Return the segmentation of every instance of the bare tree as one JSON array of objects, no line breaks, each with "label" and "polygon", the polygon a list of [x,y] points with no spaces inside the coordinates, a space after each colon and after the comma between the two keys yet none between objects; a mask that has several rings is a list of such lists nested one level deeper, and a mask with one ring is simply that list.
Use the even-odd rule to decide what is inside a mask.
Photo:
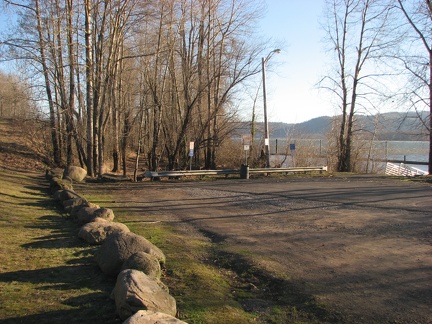
[{"label": "bare tree", "polygon": [[61,164],[61,153],[58,141],[58,134],[55,119],[55,110],[52,92],[50,81],[48,64],[45,52],[45,43],[43,35],[41,15],[40,14],[40,10],[39,1],[35,0],[35,8],[34,12],[36,17],[37,23],[38,40],[40,56],[40,64],[41,62],[45,83],[45,88],[48,100],[49,110],[50,114],[51,134],[53,149],[54,163],[58,165]]},{"label": "bare tree", "polygon": [[250,42],[251,28],[258,11],[257,0],[208,0],[204,1],[186,0],[179,1],[171,0],[144,2],[136,0],[116,1],[31,0],[17,1],[3,0],[17,9],[22,22],[19,28],[20,36],[3,43],[18,50],[11,54],[11,58],[20,59],[30,62],[36,75],[44,81],[45,101],[49,111],[53,148],[56,164],[61,165],[65,156],[66,164],[74,163],[77,157],[86,166],[89,176],[102,175],[107,149],[112,147],[114,172],[119,170],[119,150],[122,156],[124,174],[126,170],[126,158],[131,134],[138,134],[138,143],[147,152],[150,169],[158,169],[160,160],[165,159],[169,168],[183,167],[187,159],[187,141],[196,141],[196,148],[201,152],[205,167],[216,166],[217,147],[227,138],[236,114],[236,88],[249,77],[259,72],[259,65],[255,62],[261,51]]},{"label": "bare tree", "polygon": [[167,138],[167,143],[172,143],[167,147],[170,166],[178,165],[184,168],[187,157],[187,138],[194,141],[197,154],[204,153],[204,168],[212,168],[216,167],[216,149],[224,138],[230,132],[226,122],[232,119],[235,114],[233,97],[238,86],[249,77],[259,72],[259,67],[255,63],[259,53],[258,47],[253,47],[247,37],[252,29],[251,24],[257,16],[256,7],[248,6],[248,2],[207,0],[200,3],[190,3],[186,0],[181,7],[182,15],[180,21],[178,33],[179,50],[174,58],[176,63],[170,65],[176,90],[181,88],[183,92],[175,96],[175,106],[179,107],[177,120],[179,131],[175,132],[173,140]]},{"label": "bare tree", "polygon": [[89,176],[94,176],[94,124],[93,126],[94,118],[93,114],[94,106],[94,99],[93,95],[94,83],[94,64],[93,49],[92,24],[92,0],[85,0],[84,4],[85,8],[85,57],[86,65],[85,63],[86,79],[86,103],[87,115],[86,113],[87,121],[87,172]]},{"label": "bare tree", "polygon": [[[398,57],[404,61],[404,65],[412,77],[410,99],[413,107],[419,112],[418,114],[429,134],[429,159],[428,168],[429,174],[432,174],[432,36],[431,32],[432,16],[432,2],[429,0],[419,0],[407,1],[397,0],[398,6],[413,32],[408,39],[408,41],[420,46],[410,46],[410,48],[415,47],[417,52]],[[421,111],[426,107],[429,107],[429,115],[426,119],[422,119]]]},{"label": "bare tree", "polygon": [[235,88],[249,76],[259,71],[253,59],[258,53],[257,49],[248,46],[247,31],[254,17],[253,6],[247,7],[246,3],[235,1],[181,1],[165,0],[154,4],[149,9],[151,18],[142,26],[141,53],[149,52],[154,54],[142,57],[141,63],[145,72],[145,86],[141,93],[147,93],[146,106],[146,123],[150,148],[148,153],[150,168],[156,170],[159,166],[159,160],[166,157],[169,169],[187,166],[187,145],[189,141],[195,142],[195,159],[196,163],[203,155],[205,168],[214,167],[216,163],[216,149],[225,136],[228,130],[226,121],[234,115],[230,109],[233,105],[232,97],[235,92]]},{"label": "bare tree", "polygon": [[27,119],[35,117],[37,114],[37,110],[35,106],[32,102],[29,93],[29,88],[27,84],[19,79],[18,76],[11,74],[7,74],[0,72],[0,117],[5,118],[22,118]]},{"label": "bare tree", "polygon": [[64,164],[63,156],[66,156],[66,164],[71,164],[73,160],[73,138],[79,153],[80,161],[86,158],[82,147],[81,138],[77,130],[80,120],[74,121],[76,115],[75,108],[75,71],[77,71],[76,60],[77,54],[74,50],[77,48],[72,40],[76,27],[73,22],[75,15],[75,7],[72,0],[68,0],[66,5],[59,0],[47,2],[34,1],[22,2],[4,1],[10,6],[16,9],[16,13],[20,20],[18,27],[5,43],[9,48],[10,59],[13,59],[26,62],[26,71],[28,75],[36,75],[35,86],[43,81],[49,115],[52,147],[54,163],[60,165]]},{"label": "bare tree", "polygon": [[336,66],[333,75],[326,76],[320,83],[322,87],[331,91],[337,99],[341,114],[340,127],[337,144],[337,171],[348,172],[352,170],[351,158],[355,119],[355,114],[362,110],[368,110],[374,106],[368,103],[377,92],[377,84],[376,80],[379,76],[376,72],[374,64],[381,56],[384,50],[393,44],[388,40],[388,29],[387,25],[390,20],[391,11],[385,2],[377,0],[328,0],[327,5],[328,19],[326,27],[327,39],[329,46],[335,53]]}]

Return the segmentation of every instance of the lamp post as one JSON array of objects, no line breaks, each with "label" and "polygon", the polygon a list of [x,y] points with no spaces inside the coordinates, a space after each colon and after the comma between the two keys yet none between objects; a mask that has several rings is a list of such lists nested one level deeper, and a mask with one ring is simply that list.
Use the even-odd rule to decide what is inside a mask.
[{"label": "lamp post", "polygon": [[265,69],[267,61],[269,60],[274,53],[280,53],[280,49],[275,49],[268,54],[266,58],[262,57],[262,71],[263,93],[263,99],[264,113],[265,135],[265,146],[266,164],[266,168],[270,168],[270,146],[269,129],[267,113],[266,87],[266,74]]}]

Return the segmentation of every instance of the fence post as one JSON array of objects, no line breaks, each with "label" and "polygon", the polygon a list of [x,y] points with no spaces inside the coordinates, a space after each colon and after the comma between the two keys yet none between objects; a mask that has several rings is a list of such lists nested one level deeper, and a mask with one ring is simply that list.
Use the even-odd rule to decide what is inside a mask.
[{"label": "fence post", "polygon": [[249,166],[245,164],[242,164],[240,170],[240,178],[243,179],[249,179]]}]

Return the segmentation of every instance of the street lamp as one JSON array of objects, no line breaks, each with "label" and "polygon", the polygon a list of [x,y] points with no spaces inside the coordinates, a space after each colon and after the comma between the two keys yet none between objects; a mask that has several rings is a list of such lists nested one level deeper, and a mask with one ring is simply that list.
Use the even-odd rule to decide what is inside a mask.
[{"label": "street lamp", "polygon": [[263,90],[263,95],[264,113],[265,135],[265,146],[266,164],[266,168],[270,168],[270,149],[269,128],[267,114],[267,110],[266,89],[266,76],[265,67],[267,62],[271,57],[274,53],[280,53],[281,49],[275,49],[268,54],[266,58],[262,57],[262,68]]}]

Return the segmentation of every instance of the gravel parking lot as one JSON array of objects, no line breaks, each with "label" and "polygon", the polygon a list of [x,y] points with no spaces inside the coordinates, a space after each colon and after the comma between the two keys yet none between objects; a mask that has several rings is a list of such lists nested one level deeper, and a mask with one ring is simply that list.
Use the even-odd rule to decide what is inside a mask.
[{"label": "gravel parking lot", "polygon": [[222,244],[226,251],[250,256],[254,263],[272,273],[288,278],[321,303],[341,314],[350,322],[365,323],[377,322],[432,323],[432,183],[405,181],[378,176],[338,176],[334,177],[273,177],[244,180],[236,179],[221,179],[213,181],[163,181],[118,186],[113,193],[131,213],[138,215],[144,211],[149,219],[168,222],[191,233],[206,233],[217,244]]}]

